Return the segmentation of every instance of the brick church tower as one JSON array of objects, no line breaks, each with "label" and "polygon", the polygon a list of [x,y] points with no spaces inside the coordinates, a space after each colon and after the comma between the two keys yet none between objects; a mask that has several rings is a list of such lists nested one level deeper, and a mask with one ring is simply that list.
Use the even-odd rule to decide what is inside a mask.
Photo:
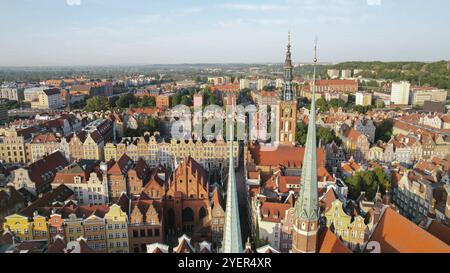
[{"label": "brick church tower", "polygon": [[293,68],[291,56],[291,37],[289,32],[288,43],[285,62],[284,67],[284,78],[285,82],[283,88],[280,98],[277,116],[279,117],[277,137],[279,144],[284,145],[294,146],[296,142],[295,135],[296,131],[297,111],[297,99],[295,93],[293,89]]}]

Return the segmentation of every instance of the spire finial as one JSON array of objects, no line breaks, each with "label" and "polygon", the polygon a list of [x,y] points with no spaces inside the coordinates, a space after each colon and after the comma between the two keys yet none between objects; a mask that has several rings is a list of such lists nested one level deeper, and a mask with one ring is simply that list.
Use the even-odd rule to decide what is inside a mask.
[{"label": "spire finial", "polygon": [[288,45],[290,48],[291,44],[291,33],[289,30],[288,35]]},{"label": "spire finial", "polygon": [[312,89],[313,96],[312,94],[313,99],[315,99],[315,95],[316,77],[316,69],[318,60],[317,57],[317,46],[318,40],[317,35],[315,39],[314,50],[314,60],[313,58],[314,65],[313,82],[313,91]]}]

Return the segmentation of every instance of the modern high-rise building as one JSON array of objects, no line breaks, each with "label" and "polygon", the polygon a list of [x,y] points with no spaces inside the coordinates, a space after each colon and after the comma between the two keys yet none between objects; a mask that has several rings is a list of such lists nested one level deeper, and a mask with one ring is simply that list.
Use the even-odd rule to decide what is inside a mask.
[{"label": "modern high-rise building", "polygon": [[409,97],[410,89],[411,86],[409,82],[403,81],[401,82],[394,83],[392,84],[391,95],[391,102],[392,102],[397,105],[408,105],[409,101]]},{"label": "modern high-rise building", "polygon": [[348,79],[352,77],[352,70],[346,69],[347,70],[342,70],[342,78],[344,79]]},{"label": "modern high-rise building", "polygon": [[240,79],[240,88],[241,90],[244,89],[250,88],[250,80],[248,79]]},{"label": "modern high-rise building", "polygon": [[0,99],[0,125],[3,125],[7,123],[8,121],[8,117],[7,100],[5,99]]},{"label": "modern high-rise building", "polygon": [[268,86],[269,82],[267,79],[258,79],[257,84],[257,90],[259,90],[259,91],[264,89],[264,87]]},{"label": "modern high-rise building", "polygon": [[335,79],[339,78],[340,71],[337,69],[329,69],[328,71],[327,69],[327,74],[330,79]]},{"label": "modern high-rise building", "polygon": [[356,105],[367,106],[371,105],[372,103],[372,95],[371,93],[363,92],[357,92],[356,95],[356,102],[355,100]]}]

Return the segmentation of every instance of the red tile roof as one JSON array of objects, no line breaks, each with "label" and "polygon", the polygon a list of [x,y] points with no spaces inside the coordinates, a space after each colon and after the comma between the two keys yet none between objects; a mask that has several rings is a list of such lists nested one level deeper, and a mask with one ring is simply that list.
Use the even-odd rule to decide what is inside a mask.
[{"label": "red tile roof", "polygon": [[127,173],[129,169],[133,166],[133,160],[125,154],[123,154],[121,158],[111,166],[108,170],[108,174],[121,175],[123,175]]},{"label": "red tile roof", "polygon": [[333,188],[330,187],[326,192],[321,198],[320,201],[320,205],[324,212],[328,211],[332,206],[332,204],[338,197],[336,193]]},{"label": "red tile roof", "polygon": [[57,172],[62,169],[69,165],[69,164],[65,156],[59,151],[57,151],[29,165],[29,173],[31,181],[35,183],[38,188],[46,184],[52,182]]},{"label": "red tile roof", "polygon": [[[380,220],[376,226],[368,242],[378,242],[380,245],[380,249],[381,253],[450,253],[450,246],[445,243],[396,212],[390,208],[386,208]],[[366,249],[365,252],[371,252],[371,249]]]},{"label": "red tile roof", "polygon": [[321,232],[321,233],[319,237],[319,253],[352,253],[352,251],[345,246],[339,239],[330,229],[326,228]]},{"label": "red tile roof", "polygon": [[261,207],[261,216],[264,221],[273,222],[281,222],[281,220],[285,218],[286,213],[285,215],[286,210],[292,208],[292,204],[275,202],[263,201]]},{"label": "red tile roof", "polygon": [[[301,167],[303,162],[305,149],[304,147],[296,147],[286,146],[282,145],[278,146],[276,150],[264,150],[258,145],[249,145],[249,150],[254,160],[256,165],[263,166],[276,166],[283,165],[287,167]],[[320,147],[317,151],[317,161],[318,167],[324,166],[325,160],[325,151]]]}]

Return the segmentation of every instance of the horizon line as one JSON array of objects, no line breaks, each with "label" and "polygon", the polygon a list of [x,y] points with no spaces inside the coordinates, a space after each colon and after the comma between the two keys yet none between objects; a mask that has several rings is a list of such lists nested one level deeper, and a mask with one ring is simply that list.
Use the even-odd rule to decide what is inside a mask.
[{"label": "horizon line", "polygon": [[[0,65],[0,69],[19,68],[58,68],[81,67],[128,67],[137,66],[141,67],[150,66],[170,66],[193,65],[260,65],[283,65],[283,62],[200,62],[194,63],[184,62],[186,63],[181,62],[179,63],[157,63],[149,64],[151,63],[144,64],[146,63],[114,64],[81,64],[53,65],[49,64],[35,65]],[[446,62],[450,62],[450,59],[440,59],[438,60],[431,60],[426,61],[422,60],[357,60],[335,61],[326,61],[318,62],[318,65],[336,65],[344,63],[354,62],[367,63],[373,62],[390,63],[427,63]],[[309,62],[294,62],[294,65],[313,65],[313,61]]]}]

